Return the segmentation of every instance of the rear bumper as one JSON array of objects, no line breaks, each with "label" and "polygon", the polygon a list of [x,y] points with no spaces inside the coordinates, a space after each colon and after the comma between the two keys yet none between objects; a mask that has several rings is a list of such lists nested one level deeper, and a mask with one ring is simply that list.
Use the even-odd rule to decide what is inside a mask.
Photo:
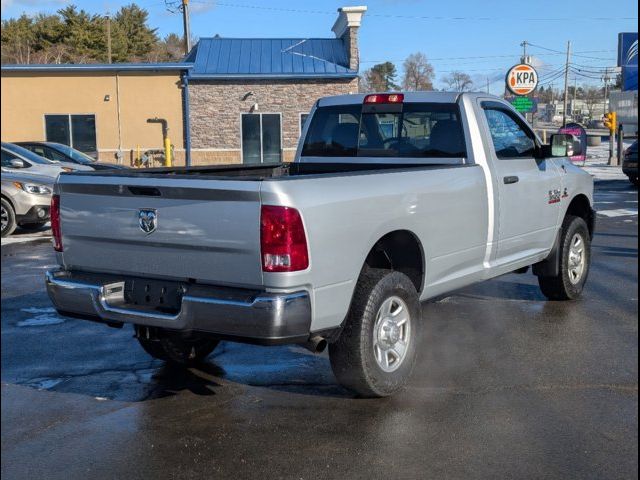
[{"label": "rear bumper", "polygon": [[55,307],[61,314],[111,324],[128,323],[185,332],[196,331],[208,333],[218,337],[260,344],[299,343],[308,339],[311,325],[311,304],[308,292],[276,293],[230,288],[223,288],[193,284],[184,284],[179,311],[175,313],[166,313],[125,303],[122,285],[126,278],[116,276],[59,270],[46,271],[46,289]]}]

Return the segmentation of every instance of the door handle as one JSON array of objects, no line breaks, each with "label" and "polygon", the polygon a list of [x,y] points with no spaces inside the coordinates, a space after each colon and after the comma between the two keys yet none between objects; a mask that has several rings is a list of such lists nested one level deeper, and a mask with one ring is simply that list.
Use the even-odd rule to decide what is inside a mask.
[{"label": "door handle", "polygon": [[507,176],[502,180],[504,180],[504,184],[514,184],[519,182],[519,177],[517,176]]}]

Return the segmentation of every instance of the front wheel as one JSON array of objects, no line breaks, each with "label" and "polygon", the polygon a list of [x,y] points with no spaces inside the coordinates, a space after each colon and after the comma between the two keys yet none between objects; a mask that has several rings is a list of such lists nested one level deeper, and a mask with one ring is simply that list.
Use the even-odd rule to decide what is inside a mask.
[{"label": "front wheel", "polygon": [[3,198],[1,200],[1,237],[3,238],[8,236],[14,231],[16,227],[16,223],[15,212],[11,204]]},{"label": "front wheel", "polygon": [[136,327],[136,337],[142,347],[148,354],[157,359],[170,363],[186,366],[192,366],[200,363],[219,345],[219,340],[209,338],[202,336],[197,336],[190,338],[183,338],[177,335],[166,332],[154,332],[154,335],[149,335],[150,330],[145,327]]},{"label": "front wheel", "polygon": [[366,269],[359,279],[349,313],[342,331],[337,341],[329,346],[330,360],[333,372],[341,384],[362,397],[383,397],[391,395],[402,389],[410,377],[416,360],[417,346],[420,337],[421,311],[418,294],[411,280],[400,272],[376,269]]},{"label": "front wheel", "polygon": [[559,274],[551,277],[547,276],[538,277],[540,287],[544,295],[550,300],[574,300],[580,297],[589,274],[591,257],[591,239],[587,224],[582,218],[568,215],[563,222],[560,241],[560,259]]}]

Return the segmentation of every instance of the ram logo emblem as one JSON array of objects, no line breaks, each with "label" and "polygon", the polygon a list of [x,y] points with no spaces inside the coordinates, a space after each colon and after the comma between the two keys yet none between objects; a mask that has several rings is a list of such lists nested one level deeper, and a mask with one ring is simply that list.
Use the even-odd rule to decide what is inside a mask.
[{"label": "ram logo emblem", "polygon": [[149,234],[155,231],[157,227],[157,211],[154,209],[140,209],[138,216],[139,226],[141,230],[147,234]]}]

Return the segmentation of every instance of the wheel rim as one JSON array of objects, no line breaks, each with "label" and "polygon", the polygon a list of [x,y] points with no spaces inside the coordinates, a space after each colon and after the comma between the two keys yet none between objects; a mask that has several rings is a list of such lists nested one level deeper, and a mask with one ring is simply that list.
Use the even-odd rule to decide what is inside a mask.
[{"label": "wheel rim", "polygon": [[7,228],[9,224],[9,214],[7,210],[4,206],[2,206],[0,215],[1,219],[1,231],[4,232]]},{"label": "wheel rim", "polygon": [[586,261],[585,242],[583,236],[580,234],[575,234],[572,239],[569,252],[568,267],[569,278],[572,284],[575,285],[579,283],[583,277],[586,265]]},{"label": "wheel rim", "polygon": [[379,309],[377,313],[373,334],[373,345],[374,355],[376,362],[381,369],[386,372],[393,372],[399,368],[407,355],[411,336],[411,320],[409,310],[405,302],[400,297],[394,296],[385,300]]}]

